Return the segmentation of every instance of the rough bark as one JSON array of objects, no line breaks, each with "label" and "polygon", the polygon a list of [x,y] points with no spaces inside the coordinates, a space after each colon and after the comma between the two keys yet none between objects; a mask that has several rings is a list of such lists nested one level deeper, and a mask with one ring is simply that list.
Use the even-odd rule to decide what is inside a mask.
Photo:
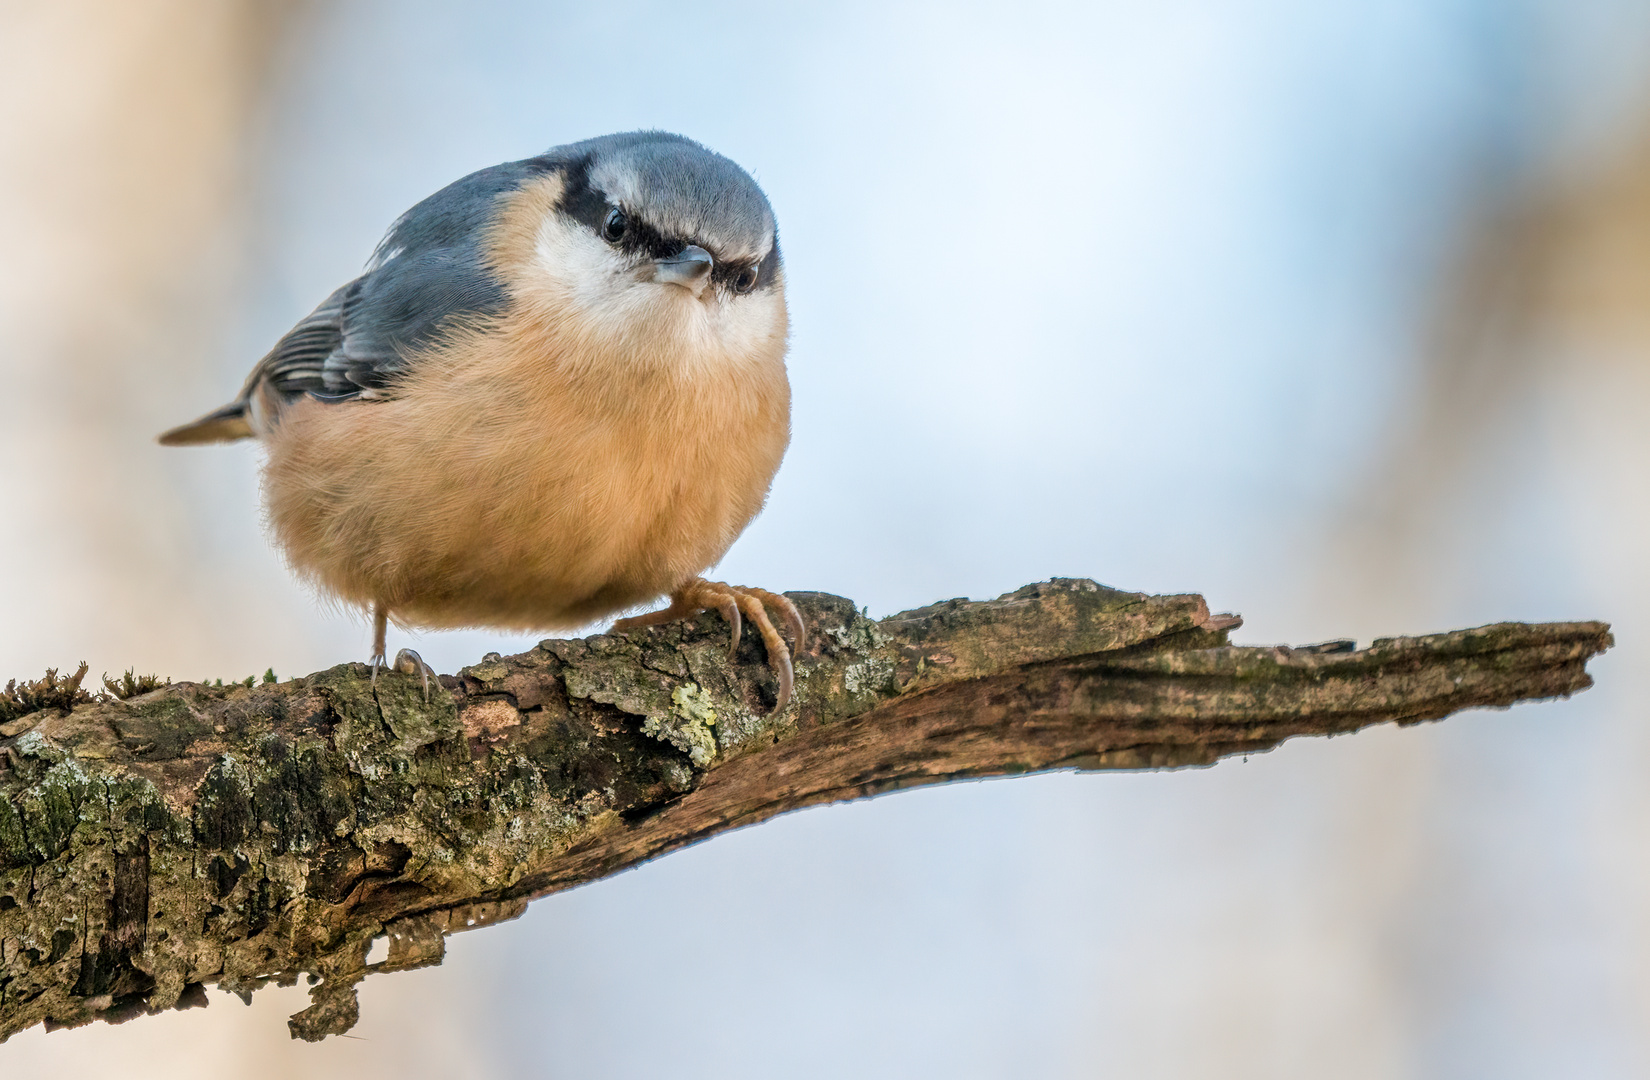
[{"label": "rough bark", "polygon": [[[367,974],[440,963],[445,934],[518,916],[532,898],[597,879],[684,845],[797,808],[956,779],[1066,769],[1138,769],[1209,765],[1225,755],[1263,751],[1290,737],[1437,719],[1463,709],[1569,695],[1592,684],[1584,663],[1612,643],[1606,624],[1503,624],[1437,635],[1289,649],[1228,646],[1233,617],[1211,616],[1201,597],[1129,594],[1078,580],[1054,580],[985,603],[954,600],[872,622],[841,597],[793,592],[811,627],[791,705],[769,716],[774,685],[755,635],[725,664],[726,629],[715,616],[629,634],[547,641],[519,657],[492,656],[441,681],[427,705],[415,678],[389,673],[372,686],[361,663],[262,687],[177,684],[139,696],[31,713],[0,727],[0,1039],[34,1024],[75,1025],[203,1003],[207,983],[241,993],[310,976],[312,1005],[290,1020],[293,1036],[311,1040],[347,1030],[357,1018],[355,984]],[[389,959],[368,966],[369,945],[387,935]]]}]

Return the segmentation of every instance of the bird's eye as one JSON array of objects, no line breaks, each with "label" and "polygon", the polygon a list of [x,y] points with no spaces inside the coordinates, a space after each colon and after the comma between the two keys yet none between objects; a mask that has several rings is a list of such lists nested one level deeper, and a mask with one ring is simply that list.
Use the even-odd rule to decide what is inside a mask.
[{"label": "bird's eye", "polygon": [[617,208],[612,208],[608,213],[602,227],[602,237],[610,243],[616,243],[622,239],[627,229],[628,220],[625,214]]},{"label": "bird's eye", "polygon": [[753,265],[742,269],[734,279],[733,286],[736,293],[742,294],[750,292],[755,286],[758,278],[758,267]]}]

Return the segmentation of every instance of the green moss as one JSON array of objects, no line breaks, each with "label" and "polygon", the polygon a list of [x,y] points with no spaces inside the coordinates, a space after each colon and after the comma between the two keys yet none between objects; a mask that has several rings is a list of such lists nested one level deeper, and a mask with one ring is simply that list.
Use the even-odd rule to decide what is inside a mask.
[{"label": "green moss", "polygon": [[79,762],[71,758],[53,765],[39,782],[26,789],[18,801],[17,808],[22,819],[27,858],[36,863],[51,860],[66,850],[81,820],[81,807],[86,801],[90,781]]},{"label": "green moss", "polygon": [[25,865],[29,860],[22,820],[9,800],[0,793],[0,870]]},{"label": "green moss", "polygon": [[425,700],[422,682],[417,676],[384,671],[379,676],[375,691],[376,703],[384,724],[395,741],[395,750],[402,755],[410,755],[421,748],[444,742],[463,739],[463,730],[458,720],[456,707],[450,694],[441,691],[439,686],[433,686],[429,701]]},{"label": "green moss", "polygon": [[55,709],[67,712],[77,705],[92,702],[92,695],[80,686],[88,671],[88,665],[83,661],[73,675],[59,676],[55,668],[48,669],[42,679],[20,682],[11,679],[0,693],[0,723],[5,723],[34,712]]},{"label": "green moss", "polygon": [[267,836],[271,851],[276,854],[299,854],[313,852],[335,835],[339,826],[351,820],[355,813],[353,782],[340,756],[321,743],[308,741],[296,748],[277,735],[266,736],[259,749],[261,760],[251,772],[252,802],[259,830]]},{"label": "green moss", "polygon": [[170,678],[162,679],[154,674],[135,676],[135,669],[128,668],[118,680],[112,680],[105,674],[102,678],[102,682],[107,691],[117,699],[124,700],[144,694],[172,684]]},{"label": "green moss", "polygon": [[224,754],[210,767],[197,788],[194,818],[194,831],[198,843],[206,850],[225,850],[235,848],[252,832],[254,821],[251,787],[245,766],[234,755]]},{"label": "green moss", "polygon": [[508,667],[501,662],[497,653],[489,655],[483,662],[463,668],[460,673],[473,678],[480,682],[485,683],[504,678],[510,673]]},{"label": "green moss", "polygon": [[110,722],[127,748],[149,761],[175,760],[185,755],[196,740],[213,737],[213,724],[191,702],[191,695],[180,689],[134,700],[110,711]]}]

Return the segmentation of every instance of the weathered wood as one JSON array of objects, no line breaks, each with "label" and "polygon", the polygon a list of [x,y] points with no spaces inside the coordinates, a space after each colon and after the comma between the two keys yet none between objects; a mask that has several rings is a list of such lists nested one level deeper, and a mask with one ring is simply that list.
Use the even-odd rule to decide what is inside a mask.
[{"label": "weathered wood", "polygon": [[[689,623],[579,640],[549,640],[521,656],[488,658],[449,677],[427,705],[414,678],[389,673],[371,685],[365,665],[349,664],[286,683],[230,688],[181,683],[131,698],[30,713],[0,727],[0,1039],[37,1023],[72,1025],[203,1003],[207,983],[244,994],[309,974],[313,1004],[290,1021],[294,1037],[317,1039],[347,1030],[358,1016],[354,985],[367,974],[440,963],[445,934],[516,917],[534,897],[596,879],[706,837],[801,807],[962,778],[1055,770],[1174,768],[1265,750],[1290,737],[1436,719],[1462,709],[1568,695],[1591,685],[1584,663],[1612,643],[1604,623],[1492,626],[1424,637],[1294,648],[1233,648],[1225,639],[1236,618],[1210,615],[1200,596],[1149,596],[1057,579],[987,602],[951,601],[873,622],[840,597],[793,592],[811,627],[790,706],[769,716],[773,687],[759,642],[748,639],[732,667],[724,662],[726,628],[711,614]],[[388,960],[368,966],[369,945],[387,934]]]}]

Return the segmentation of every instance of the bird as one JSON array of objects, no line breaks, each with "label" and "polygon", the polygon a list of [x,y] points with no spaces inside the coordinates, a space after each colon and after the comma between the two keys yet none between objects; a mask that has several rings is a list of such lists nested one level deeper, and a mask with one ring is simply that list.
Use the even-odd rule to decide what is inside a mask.
[{"label": "bird", "polygon": [[[761,509],[790,440],[789,334],[784,272],[773,211],[763,190],[739,164],[682,135],[639,130],[592,138],[473,172],[422,200],[395,220],[359,275],[333,292],[256,363],[233,402],[158,436],[167,447],[256,439],[265,451],[261,482],[267,527],[293,570],[326,597],[371,615],[373,681],[385,663],[387,624],[424,629],[479,627],[518,631],[566,631],[668,597],[667,606],[613,623],[616,634],[716,610],[731,627],[731,661],[747,620],[759,631],[777,687],[772,712],[788,704],[807,627],[795,604],[781,594],[704,579]],[[391,667],[421,677],[427,699],[431,671],[414,650],[403,649]],[[770,609],[792,634],[789,647],[769,616]]]}]

